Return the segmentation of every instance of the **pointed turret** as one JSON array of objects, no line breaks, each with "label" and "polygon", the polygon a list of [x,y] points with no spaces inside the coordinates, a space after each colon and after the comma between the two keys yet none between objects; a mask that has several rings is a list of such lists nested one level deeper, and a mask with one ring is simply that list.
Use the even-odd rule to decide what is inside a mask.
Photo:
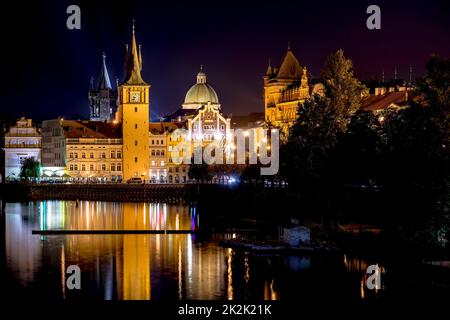
[{"label": "pointed turret", "polygon": [[139,54],[135,36],[135,27],[133,22],[132,40],[131,45],[127,59],[126,66],[126,77],[124,83],[131,85],[148,85],[142,78],[141,73],[141,67],[140,56]]},{"label": "pointed turret", "polygon": [[273,68],[272,66],[270,57],[269,56],[268,66],[266,72],[266,76],[271,76],[273,73]]},{"label": "pointed turret", "polygon": [[283,60],[277,73],[277,78],[296,79],[301,78],[302,74],[302,69],[299,62],[293,53],[290,46],[290,43],[288,43],[288,49],[286,54]]},{"label": "pointed turret", "polygon": [[102,58],[103,58],[101,70],[98,83],[98,90],[106,89],[111,90],[112,88],[108,72],[106,65],[106,57],[105,53],[103,53]]}]

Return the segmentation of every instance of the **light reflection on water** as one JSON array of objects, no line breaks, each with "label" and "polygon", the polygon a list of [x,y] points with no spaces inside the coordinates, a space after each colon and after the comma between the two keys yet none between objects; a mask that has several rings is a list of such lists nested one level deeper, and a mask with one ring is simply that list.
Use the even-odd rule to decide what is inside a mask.
[{"label": "light reflection on water", "polygon": [[[92,230],[127,229],[141,230],[198,229],[202,219],[193,207],[162,204],[140,203],[117,203],[86,201],[44,201],[33,203],[8,203],[6,207],[6,231],[5,240],[7,268],[12,279],[10,286],[20,294],[38,295],[43,298],[152,300],[177,299],[254,299],[265,300],[294,299],[313,294],[345,294],[350,299],[366,299],[364,289],[359,289],[364,276],[365,261],[340,256],[330,258],[302,256],[265,256],[257,257],[220,247],[216,243],[222,238],[216,235],[203,240],[187,234],[72,235],[42,236],[30,234],[33,229],[51,229]],[[82,290],[69,290],[65,288],[66,277],[65,269],[74,263],[82,269]],[[354,276],[342,286],[346,274]]]}]

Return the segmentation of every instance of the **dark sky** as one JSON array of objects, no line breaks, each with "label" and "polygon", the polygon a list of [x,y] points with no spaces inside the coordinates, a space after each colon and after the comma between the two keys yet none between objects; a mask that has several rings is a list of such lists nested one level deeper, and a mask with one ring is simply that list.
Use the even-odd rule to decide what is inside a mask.
[{"label": "dark sky", "polygon": [[[109,71],[113,83],[116,76],[122,80],[124,44],[130,42],[132,17],[136,19],[137,42],[143,45],[143,77],[151,86],[150,110],[152,119],[172,112],[180,106],[188,89],[194,82],[200,64],[205,65],[208,81],[217,90],[224,113],[245,114],[251,111],[262,111],[262,78],[269,57],[278,65],[286,51],[288,40],[301,64],[307,66],[312,75],[318,75],[326,55],[340,48],[353,60],[356,75],[362,79],[380,78],[383,67],[387,78],[392,77],[397,64],[399,77],[408,78],[409,64],[413,65],[415,76],[423,74],[426,61],[431,53],[450,56],[450,1],[424,1],[416,3],[409,1],[282,1],[184,1],[69,1],[36,1],[26,4],[21,1],[12,1],[9,8],[2,7],[1,31],[2,39],[1,113],[17,117],[23,113],[38,120],[58,117],[88,117],[87,92],[91,75],[98,76],[102,51],[106,52]],[[373,31],[366,29],[366,7],[371,4],[379,4],[382,15],[382,29]],[[81,7],[82,30],[67,30],[66,25],[66,7],[74,3]]]}]

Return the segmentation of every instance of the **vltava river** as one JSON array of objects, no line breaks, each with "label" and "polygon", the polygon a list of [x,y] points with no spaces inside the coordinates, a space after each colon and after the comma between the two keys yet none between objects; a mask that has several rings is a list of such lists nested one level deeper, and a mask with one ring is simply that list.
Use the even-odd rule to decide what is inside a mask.
[{"label": "vltava river", "polygon": [[[398,284],[389,277],[389,268],[381,264],[383,283],[379,290],[370,290],[365,287],[367,260],[342,254],[301,256],[303,255],[284,255],[254,256],[218,246],[218,242],[223,236],[200,237],[195,235],[177,234],[166,234],[90,235],[86,234],[45,236],[32,234],[32,230],[100,230],[122,229],[129,230],[181,230],[202,228],[202,218],[195,208],[186,206],[151,203],[122,203],[83,201],[41,201],[24,203],[6,203],[2,224],[1,262],[5,269],[3,283],[11,296],[34,299],[161,300],[192,299],[255,299],[264,300],[291,299],[342,299],[348,301],[374,301],[385,298],[387,289],[396,294],[402,294],[410,289],[404,287],[403,279],[399,275]],[[78,265],[81,271],[81,290],[68,290],[65,284],[67,279],[66,270],[69,265]]]}]

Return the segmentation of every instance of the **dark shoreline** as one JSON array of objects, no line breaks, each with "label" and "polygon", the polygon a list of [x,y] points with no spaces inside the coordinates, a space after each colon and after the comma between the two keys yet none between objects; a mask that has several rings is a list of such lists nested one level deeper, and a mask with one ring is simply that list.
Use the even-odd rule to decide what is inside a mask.
[{"label": "dark shoreline", "polygon": [[[306,211],[294,208],[303,200],[285,188],[267,188],[261,185],[173,184],[148,184],[138,185],[116,184],[32,184],[12,183],[10,184],[0,184],[0,198],[6,202],[20,202],[46,200],[81,200],[116,202],[154,202],[185,205],[194,205],[202,215],[203,227],[216,229],[218,226],[224,230],[236,228],[254,228],[263,230],[268,235],[276,232],[276,226],[290,226],[294,217],[297,223],[311,228],[313,238],[321,241],[334,243],[353,252],[369,252],[375,255],[382,255],[414,257],[419,260],[441,257],[449,257],[448,253],[429,248],[419,247],[415,244],[404,240],[395,230],[373,220],[366,220],[372,215],[368,214],[362,217],[351,213],[358,204],[355,199],[366,205],[367,212],[381,210],[383,197],[379,194],[363,193],[346,194],[343,198],[346,205],[347,216],[334,217],[323,215],[317,210]],[[359,226],[363,225],[379,227],[381,232],[373,234],[370,227],[362,227],[356,235],[339,229],[339,225],[348,225]]]}]

